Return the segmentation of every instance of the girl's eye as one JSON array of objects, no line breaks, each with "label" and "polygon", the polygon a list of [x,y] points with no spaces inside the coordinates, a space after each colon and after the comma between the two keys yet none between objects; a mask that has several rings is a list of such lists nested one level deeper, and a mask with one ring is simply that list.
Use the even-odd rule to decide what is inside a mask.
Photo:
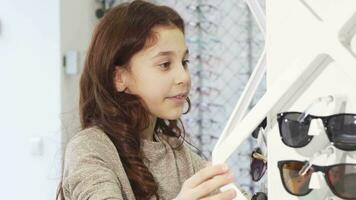
[{"label": "girl's eye", "polygon": [[170,63],[171,62],[166,62],[161,64],[160,63],[159,67],[165,70],[169,69]]},{"label": "girl's eye", "polygon": [[187,59],[185,61],[184,59],[182,63],[184,67],[187,68],[190,61]]}]

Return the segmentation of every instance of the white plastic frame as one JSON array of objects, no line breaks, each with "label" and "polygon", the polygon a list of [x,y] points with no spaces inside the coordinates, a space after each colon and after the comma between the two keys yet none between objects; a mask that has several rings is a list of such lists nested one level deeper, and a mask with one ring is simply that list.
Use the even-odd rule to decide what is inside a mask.
[{"label": "white plastic frame", "polygon": [[[234,112],[231,116],[222,134],[219,139],[219,143],[214,148],[212,154],[212,163],[215,164],[224,163],[239,146],[271,111],[288,109],[311,84],[324,70],[333,60],[328,54],[319,54],[308,64],[303,64],[300,66],[292,66],[285,72],[281,76],[271,87],[259,101],[247,114],[241,121],[235,120],[241,117],[240,113]],[[235,189],[237,195],[235,199],[240,200],[246,199],[238,188],[234,184],[230,184],[220,189],[224,191],[231,188]],[[240,102],[235,108],[234,111],[238,111],[240,105],[244,104]],[[256,81],[252,80],[250,81],[254,82]]]}]

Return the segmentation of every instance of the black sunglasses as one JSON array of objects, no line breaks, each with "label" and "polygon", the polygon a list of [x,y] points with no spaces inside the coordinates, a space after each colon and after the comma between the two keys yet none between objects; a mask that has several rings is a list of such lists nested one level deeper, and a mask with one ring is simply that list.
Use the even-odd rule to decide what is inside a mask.
[{"label": "black sunglasses", "polygon": [[260,132],[261,128],[264,129],[266,128],[267,124],[267,118],[264,118],[264,119],[256,128],[252,133],[252,137],[256,139],[257,139]]},{"label": "black sunglasses", "polygon": [[278,166],[280,173],[281,179],[284,187],[287,192],[293,195],[298,196],[304,196],[310,193],[313,189],[309,189],[309,185],[312,173],[317,172],[323,172],[326,181],[329,187],[335,195],[343,199],[352,200],[356,200],[356,164],[347,164],[345,163],[326,166],[311,165],[306,170],[304,174],[300,172],[305,169],[307,162],[298,161],[294,160],[286,160],[284,161],[279,161]]},{"label": "black sunglasses", "polygon": [[277,114],[277,120],[278,122],[280,135],[283,143],[290,147],[297,148],[306,146],[311,140],[314,136],[308,135],[309,128],[312,120],[315,119],[321,119],[330,142],[337,148],[342,150],[349,151],[356,150],[356,114],[349,114],[345,113],[326,116],[305,115],[305,113],[299,112],[285,112]]},{"label": "black sunglasses", "polygon": [[252,196],[251,200],[267,200],[268,199],[266,194],[262,192],[258,192]]},{"label": "black sunglasses", "polygon": [[[260,180],[263,176],[264,175],[267,168],[267,160],[262,153],[261,149],[260,148],[256,148],[251,154],[250,173],[252,180],[256,182]],[[265,129],[267,125],[267,118],[265,118],[262,121],[256,128],[252,133],[252,137],[257,139],[259,135],[260,134],[264,134],[260,131]]]},{"label": "black sunglasses", "polygon": [[251,177],[253,181],[257,182],[258,181],[262,178],[265,173],[267,169],[267,161],[265,157],[263,156],[260,148],[256,148],[252,153],[251,155],[250,172]]}]

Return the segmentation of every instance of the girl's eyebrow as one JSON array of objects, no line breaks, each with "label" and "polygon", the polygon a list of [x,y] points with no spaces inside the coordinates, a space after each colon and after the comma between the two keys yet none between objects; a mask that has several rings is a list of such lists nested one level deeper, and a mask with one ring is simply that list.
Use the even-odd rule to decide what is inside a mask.
[{"label": "girl's eyebrow", "polygon": [[[168,56],[173,55],[176,53],[173,51],[165,51],[161,52],[151,58],[154,58],[162,56]],[[185,56],[189,55],[189,51],[190,50],[186,49],[184,54],[183,57],[185,57]]]}]

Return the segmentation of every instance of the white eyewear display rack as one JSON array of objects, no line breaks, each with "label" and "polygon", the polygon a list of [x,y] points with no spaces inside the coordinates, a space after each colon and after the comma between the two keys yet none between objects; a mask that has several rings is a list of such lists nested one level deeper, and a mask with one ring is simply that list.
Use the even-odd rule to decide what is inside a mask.
[{"label": "white eyewear display rack", "polygon": [[[337,199],[326,184],[321,174],[316,175],[318,181],[311,186],[314,190],[306,196],[299,197],[289,194],[283,187],[277,166],[277,162],[281,160],[308,160],[331,143],[325,134],[316,135],[308,145],[298,149],[285,146],[281,141],[276,118],[277,112],[292,111],[303,111],[316,98],[329,95],[340,94],[346,97],[347,101],[343,111],[349,113],[356,113],[356,36],[356,0],[266,0],[267,15],[266,48],[257,65],[244,91],[226,125],[213,151],[212,158],[214,164],[226,162],[234,151],[252,132],[267,115],[267,127],[268,153],[268,198],[272,200],[282,199],[286,200],[303,199],[307,200],[328,199]],[[320,156],[320,159],[313,163],[323,165],[346,162],[356,163],[356,151],[347,152],[336,149],[334,153],[326,157]],[[260,79],[266,68],[262,63],[267,62],[267,90],[265,94],[253,108],[246,114],[247,107]],[[246,0],[257,21],[263,19],[256,0]],[[237,200],[242,200],[246,199],[238,192]],[[316,113],[324,114],[326,108],[321,108]],[[263,33],[264,23],[258,23]],[[236,187],[232,184],[222,189]]]},{"label": "white eyewear display rack", "polygon": [[[308,200],[341,199],[334,195],[326,184],[325,179],[321,173],[314,173],[309,187],[314,190],[307,195],[299,197],[289,194],[283,187],[277,166],[277,162],[281,160],[310,160],[316,153],[326,148],[330,143],[325,133],[315,135],[310,143],[301,148],[294,148],[288,147],[282,143],[275,117],[278,112],[291,111],[302,111],[314,100],[319,97],[336,94],[340,94],[345,97],[346,103],[344,108],[338,112],[356,113],[356,93],[354,88],[356,84],[356,60],[355,47],[356,17],[356,1],[352,0],[269,0],[267,4],[267,72],[267,91],[281,75],[281,71],[292,70],[291,61],[302,60],[314,55],[326,55],[332,60],[324,70],[304,92],[298,97],[290,108],[283,110],[277,109],[269,113],[268,121],[272,126],[268,133],[268,199],[279,199],[294,200],[299,199]],[[337,163],[356,163],[356,151],[344,151],[336,149],[331,156],[322,155],[314,161],[314,164],[323,165],[329,165]],[[312,114],[326,115],[338,113],[337,111],[320,105]]]}]

